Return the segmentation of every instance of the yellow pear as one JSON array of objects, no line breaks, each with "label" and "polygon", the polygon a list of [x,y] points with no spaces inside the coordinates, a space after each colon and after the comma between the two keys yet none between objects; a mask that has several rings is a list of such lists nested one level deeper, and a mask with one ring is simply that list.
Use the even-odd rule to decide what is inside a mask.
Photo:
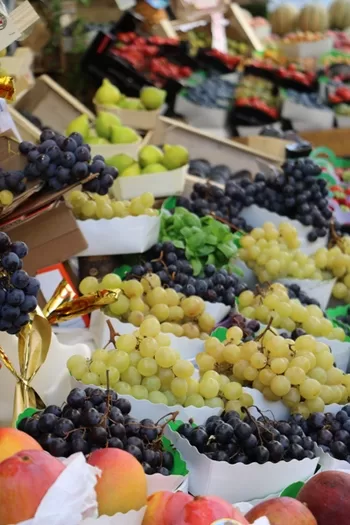
[{"label": "yellow pear", "polygon": [[95,121],[95,128],[96,132],[99,136],[109,140],[111,135],[112,126],[122,126],[121,122],[118,116],[114,115],[114,114],[103,111],[99,112]]},{"label": "yellow pear", "polygon": [[153,145],[147,145],[140,149],[140,150],[138,154],[139,161],[141,166],[144,167],[153,164],[157,164],[162,163],[163,159],[163,153],[161,149]]},{"label": "yellow pear", "polygon": [[121,96],[120,90],[115,86],[106,78],[102,81],[102,84],[95,94],[95,101],[100,104],[105,105],[117,105]]},{"label": "yellow pear", "polygon": [[111,139],[110,139],[113,144],[125,144],[137,142],[139,140],[139,136],[136,132],[136,131],[129,127],[123,126],[113,126],[112,128]]},{"label": "yellow pear", "polygon": [[153,163],[155,164],[150,164],[143,168],[142,173],[142,174],[146,174],[159,173],[167,172],[167,170],[164,165],[163,165],[159,163]]},{"label": "yellow pear", "polygon": [[147,86],[142,89],[140,95],[140,99],[144,107],[149,110],[155,110],[160,108],[164,104],[166,96],[166,91],[157,88],[152,86]]},{"label": "yellow pear", "polygon": [[124,154],[117,154],[106,160],[106,164],[110,166],[112,166],[118,169],[119,174],[121,174],[130,166],[135,163],[134,159],[128,155]]},{"label": "yellow pear", "polygon": [[136,176],[141,174],[141,172],[139,164],[135,162],[136,163],[134,163],[123,171],[123,173],[119,176],[121,177]]},{"label": "yellow pear", "polygon": [[83,136],[84,140],[89,134],[89,120],[87,114],[83,114],[71,121],[66,130],[66,134],[68,137],[71,133],[75,132],[79,133]]},{"label": "yellow pear", "polygon": [[180,145],[164,145],[163,149],[164,153],[163,163],[168,170],[173,170],[181,167],[187,164],[189,160],[189,155],[188,150],[184,147]]}]

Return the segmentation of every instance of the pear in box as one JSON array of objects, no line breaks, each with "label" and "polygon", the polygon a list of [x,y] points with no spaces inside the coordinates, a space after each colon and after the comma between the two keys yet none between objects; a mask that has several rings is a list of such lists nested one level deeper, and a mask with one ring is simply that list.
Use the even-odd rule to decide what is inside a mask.
[{"label": "pear in box", "polygon": [[135,163],[131,165],[122,172],[121,177],[136,176],[141,174],[141,172],[139,164],[135,162]]},{"label": "pear in box", "polygon": [[95,101],[100,104],[105,105],[117,105],[120,99],[121,95],[120,90],[115,86],[107,79],[104,79],[102,84],[95,94]]},{"label": "pear in box", "polygon": [[122,125],[121,121],[118,116],[114,115],[114,114],[102,111],[103,112],[99,112],[95,121],[95,129],[98,136],[109,140],[111,135],[111,128],[114,126],[120,126]]},{"label": "pear in box", "polygon": [[121,174],[135,162],[133,158],[126,154],[117,154],[106,160],[106,164],[110,166],[112,166],[118,169],[119,174]]},{"label": "pear in box", "polygon": [[110,141],[114,144],[127,144],[136,142],[139,140],[139,136],[136,131],[129,127],[123,126],[112,126],[112,131]]},{"label": "pear in box", "polygon": [[89,136],[87,139],[87,143],[91,145],[102,145],[109,144],[109,141],[106,139],[102,137],[93,136]]},{"label": "pear in box", "polygon": [[89,120],[87,115],[86,114],[82,114],[70,122],[70,123],[67,128],[66,133],[67,136],[75,132],[80,133],[83,137],[85,140],[87,136],[88,138],[89,132]]},{"label": "pear in box", "polygon": [[167,171],[167,170],[164,165],[163,165],[159,163],[153,163],[155,164],[150,164],[146,166],[146,167],[142,169],[142,174],[161,173],[163,173]]},{"label": "pear in box", "polygon": [[164,155],[161,149],[153,145],[147,145],[142,148],[139,152],[138,156],[141,167],[145,167],[152,164],[157,164],[162,163]]},{"label": "pear in box", "polygon": [[119,106],[120,108],[132,110],[137,110],[144,109],[142,104],[140,100],[135,98],[124,98],[121,102],[120,100]]},{"label": "pear in box", "polygon": [[148,110],[156,110],[160,108],[164,103],[166,96],[166,91],[151,86],[147,86],[142,89],[140,93],[140,99],[144,107]]},{"label": "pear in box", "polygon": [[164,145],[163,149],[164,153],[163,163],[168,170],[172,170],[177,169],[187,164],[189,160],[189,155],[188,150],[184,147],[180,145]]}]

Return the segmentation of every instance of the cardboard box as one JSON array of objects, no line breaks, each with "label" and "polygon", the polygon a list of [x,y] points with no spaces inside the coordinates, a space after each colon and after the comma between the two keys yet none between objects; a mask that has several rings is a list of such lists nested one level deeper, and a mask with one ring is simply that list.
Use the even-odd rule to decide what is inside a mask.
[{"label": "cardboard box", "polygon": [[315,147],[327,147],[333,151],[338,157],[344,157],[349,155],[349,139],[350,129],[340,128],[342,129],[333,129],[321,131],[307,131],[299,133],[302,138],[308,141]]},{"label": "cardboard box", "polygon": [[263,153],[264,154],[272,155],[279,158],[282,163],[285,158],[285,147],[294,141],[290,141],[272,137],[262,136],[250,136],[248,137],[234,137],[234,141],[247,146],[255,150],[259,154]]},{"label": "cardboard box", "polygon": [[64,133],[69,123],[74,119],[84,113],[93,120],[95,116],[91,111],[68,92],[47,75],[42,75],[36,81],[34,86],[20,98],[15,104],[15,109],[28,111],[41,120],[44,125],[51,128],[55,131],[60,133]]},{"label": "cardboard box", "polygon": [[40,138],[41,130],[34,125],[29,120],[16,110],[15,106],[8,105],[7,107],[21,139],[25,141],[29,141],[34,143],[38,142]]},{"label": "cardboard box", "polygon": [[9,222],[1,224],[2,231],[6,231],[10,236],[13,241],[23,241],[29,246],[29,253],[24,260],[24,268],[30,275],[34,275],[41,269],[67,260],[87,248],[87,243],[78,226],[75,218],[71,210],[67,205],[64,200],[60,200],[45,206],[26,216],[20,214]]}]

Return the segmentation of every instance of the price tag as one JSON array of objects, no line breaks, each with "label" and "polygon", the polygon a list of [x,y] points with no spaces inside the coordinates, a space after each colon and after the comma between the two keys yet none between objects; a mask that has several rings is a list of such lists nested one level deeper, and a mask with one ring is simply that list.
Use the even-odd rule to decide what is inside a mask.
[{"label": "price tag", "polygon": [[8,110],[7,104],[5,100],[4,99],[0,99],[0,134],[4,133],[10,130],[12,131],[17,140],[21,141],[21,139],[20,135]]},{"label": "price tag", "polygon": [[212,48],[216,49],[224,53],[228,52],[227,51],[227,41],[225,27],[225,21],[223,15],[220,13],[213,13],[211,16],[211,21],[212,43]]},{"label": "price tag", "polygon": [[21,33],[14,23],[11,18],[0,12],[0,51],[6,48],[21,37]]},{"label": "price tag", "polygon": [[12,22],[16,28],[20,33],[24,33],[29,27],[39,20],[39,16],[29,2],[30,1],[26,1],[22,2],[19,6],[10,13],[10,18]]}]

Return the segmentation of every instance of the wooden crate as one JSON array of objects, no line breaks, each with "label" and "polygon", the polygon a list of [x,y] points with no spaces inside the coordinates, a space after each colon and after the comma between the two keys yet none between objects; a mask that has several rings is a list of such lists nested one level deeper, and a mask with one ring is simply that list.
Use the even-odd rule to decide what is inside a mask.
[{"label": "wooden crate", "polygon": [[12,106],[8,104],[8,110],[12,118],[20,136],[22,140],[31,142],[35,143],[39,141],[41,130],[33,124],[25,117],[20,113]]},{"label": "wooden crate", "polygon": [[282,159],[277,156],[258,151],[246,145],[227,139],[221,139],[197,129],[175,120],[164,117],[160,117],[154,130],[148,133],[145,140],[152,144],[159,145],[167,143],[184,145],[189,151],[191,158],[203,158],[214,164],[226,164],[234,171],[244,170],[246,169],[255,172],[261,170],[261,163],[276,165],[280,165]]},{"label": "wooden crate", "polygon": [[82,104],[72,95],[58,84],[50,77],[46,75],[42,75],[37,79],[35,84],[32,89],[19,98],[15,105],[15,109],[28,111],[41,120],[43,125],[47,126],[60,133],[64,133],[69,123],[74,119],[83,113],[87,114],[90,119],[94,120],[95,116],[87,107]]},{"label": "wooden crate", "polygon": [[322,131],[318,131],[304,132],[299,133],[300,136],[311,143],[315,147],[319,147],[321,146],[330,148],[337,156],[341,157],[346,156],[350,156],[350,147],[349,145],[350,129],[341,128],[339,129],[331,129]]},{"label": "wooden crate", "polygon": [[238,143],[243,144],[256,151],[257,154],[261,154],[270,155],[279,158],[282,163],[285,158],[285,147],[293,141],[283,140],[278,138],[262,136],[249,136],[247,137],[234,137],[233,140]]}]

